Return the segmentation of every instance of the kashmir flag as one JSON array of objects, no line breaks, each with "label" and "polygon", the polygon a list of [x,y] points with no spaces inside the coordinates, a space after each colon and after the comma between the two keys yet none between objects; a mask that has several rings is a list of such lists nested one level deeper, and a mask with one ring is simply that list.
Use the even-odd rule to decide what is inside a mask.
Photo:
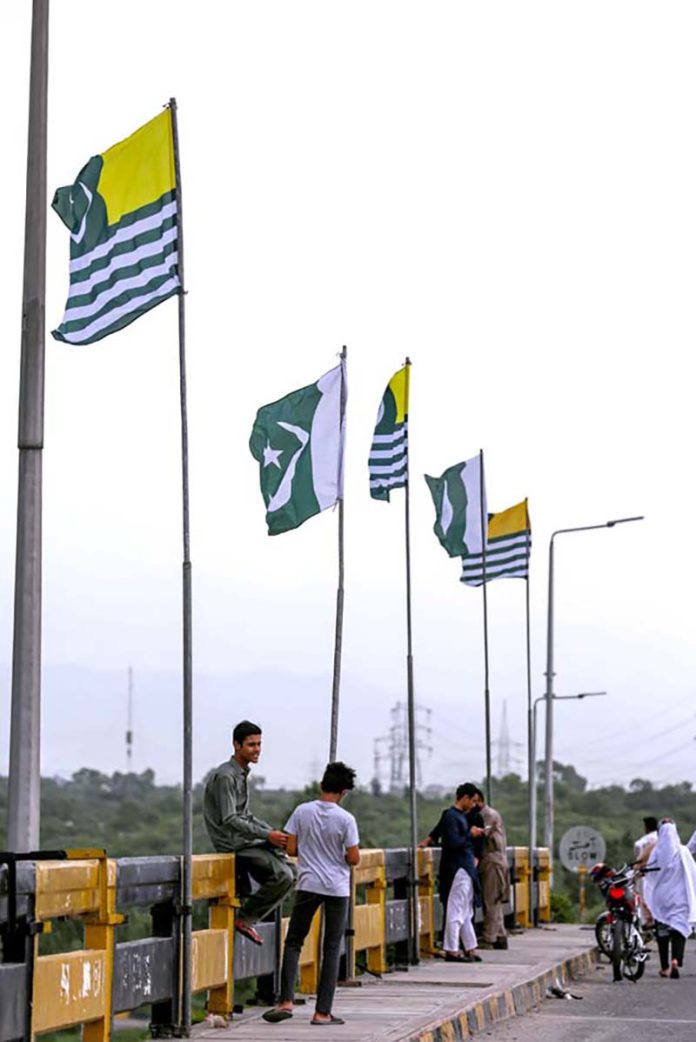
[{"label": "kashmir flag", "polygon": [[284,398],[258,409],[249,444],[251,452],[260,465],[260,487],[266,506],[266,518],[269,535],[277,535],[298,527],[309,518],[334,505],[343,494],[343,455],[344,427],[342,420],[342,381],[346,378],[342,364],[324,375],[315,383],[288,394]]},{"label": "kashmir flag", "polygon": [[169,107],[129,137],[88,161],[72,186],[57,189],[52,205],[70,231],[70,285],[63,322],[52,334],[56,339],[74,344],[90,344],[126,326],[179,290],[176,182],[171,111]]},{"label": "kashmir flag", "polygon": [[372,498],[389,501],[391,490],[406,486],[408,479],[408,410],[410,365],[407,364],[394,375],[388,385],[380,404],[368,462],[370,481],[370,493]]},{"label": "kashmir flag", "polygon": [[451,557],[473,554],[481,554],[483,543],[482,517],[486,517],[485,487],[482,491],[482,479],[481,456],[477,455],[469,460],[450,467],[438,478],[424,475],[432,496],[436,512],[434,531],[443,547]]},{"label": "kashmir flag", "polygon": [[[531,549],[531,526],[527,499],[502,512],[489,515],[488,524],[488,537],[486,549],[486,581],[503,577],[528,579],[529,570],[529,560]],[[483,564],[481,552],[462,558],[462,572],[461,581],[472,586],[480,586],[483,582]]]}]

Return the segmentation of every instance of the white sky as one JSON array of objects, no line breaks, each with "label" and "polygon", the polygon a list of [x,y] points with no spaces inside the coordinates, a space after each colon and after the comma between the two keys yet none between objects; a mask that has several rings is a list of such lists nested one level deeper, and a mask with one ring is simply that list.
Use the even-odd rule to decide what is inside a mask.
[{"label": "white sky", "polygon": [[[375,504],[368,496],[366,460],[376,409],[387,380],[408,354],[412,358],[411,437],[415,661],[418,699],[433,709],[434,755],[426,764],[425,781],[449,783],[482,771],[481,593],[465,588],[432,533],[433,510],[423,478],[485,448],[489,507],[500,510],[529,495],[534,532],[532,602],[534,694],[544,691],[546,550],[552,529],[642,513],[644,523],[559,539],[557,557],[557,693],[607,689],[611,697],[557,707],[557,758],[575,764],[594,784],[646,775],[660,781],[694,778],[694,557],[689,550],[690,523],[696,512],[692,462],[696,148],[693,132],[695,7],[690,3],[414,3],[408,2],[122,3],[54,2],[51,21],[48,190],[72,182],[84,163],[149,120],[172,93],[179,101],[186,245],[196,677],[230,692],[228,706],[197,697],[195,773],[226,756],[228,727],[247,712],[263,720],[268,744],[262,770],[273,783],[301,781],[327,750],[335,577],[336,516],[328,512],[293,533],[269,540],[248,438],[257,407],[319,377],[348,344],[347,577],[342,755],[370,777],[373,738],[387,730],[391,704],[405,697],[402,500]],[[100,737],[97,702],[57,683],[58,669],[71,664],[124,676],[130,663],[139,677],[170,673],[169,697],[141,709],[140,768],[151,762],[163,779],[179,778],[180,500],[176,304],[170,300],[126,330],[92,347],[77,348],[47,340],[44,548],[45,771],[124,767],[122,724]],[[4,234],[0,262],[5,317],[0,369],[0,661],[5,678],[11,660],[17,454],[16,445],[30,5],[1,5]],[[490,586],[491,675],[494,733],[506,699],[512,739],[525,739],[524,583],[511,581]],[[299,713],[277,689],[249,705],[243,678],[262,671],[313,678],[327,695]],[[49,212],[47,332],[60,321],[67,288],[68,234]],[[6,771],[10,696],[6,681],[0,703],[0,770]],[[166,717],[172,740],[157,745],[153,732]],[[70,725],[71,743],[47,725],[57,718]]]}]

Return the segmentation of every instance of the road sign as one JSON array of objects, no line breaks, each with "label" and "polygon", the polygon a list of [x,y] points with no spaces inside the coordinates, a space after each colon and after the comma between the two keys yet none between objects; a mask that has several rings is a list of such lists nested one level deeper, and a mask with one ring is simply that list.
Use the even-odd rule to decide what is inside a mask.
[{"label": "road sign", "polygon": [[561,838],[559,849],[560,860],[566,869],[575,872],[582,866],[587,870],[596,863],[604,860],[606,853],[606,845],[602,836],[594,829],[588,826],[576,826],[569,829]]}]

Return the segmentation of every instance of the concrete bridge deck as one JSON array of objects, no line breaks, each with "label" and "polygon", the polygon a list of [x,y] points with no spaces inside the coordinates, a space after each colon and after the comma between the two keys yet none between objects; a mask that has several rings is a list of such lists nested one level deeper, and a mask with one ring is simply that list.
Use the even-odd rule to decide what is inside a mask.
[{"label": "concrete bridge deck", "polygon": [[[345,1042],[449,1042],[467,1038],[497,1022],[530,1011],[543,999],[547,987],[557,976],[565,982],[594,968],[594,932],[574,925],[556,925],[528,931],[522,935],[511,937],[508,951],[482,951],[483,963],[455,965],[438,958],[422,962],[418,967],[386,974],[380,979],[364,974],[360,987],[339,987],[333,1012],[347,1021],[332,1032]],[[293,1019],[272,1025],[262,1019],[263,1008],[249,1007],[223,1029],[200,1024],[193,1030],[197,1042],[270,1042],[299,1042],[313,1036],[309,1022],[314,1008],[313,997],[307,997],[306,1005],[297,1005]]]}]

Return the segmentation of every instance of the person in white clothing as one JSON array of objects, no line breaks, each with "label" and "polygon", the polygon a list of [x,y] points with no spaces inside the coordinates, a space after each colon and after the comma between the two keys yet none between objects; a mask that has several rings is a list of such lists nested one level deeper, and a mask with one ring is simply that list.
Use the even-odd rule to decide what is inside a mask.
[{"label": "person in white clothing", "polygon": [[295,985],[301,950],[317,910],[323,906],[324,918],[324,934],[320,975],[315,1011],[310,1023],[314,1025],[345,1023],[331,1012],[338,974],[341,942],[344,933],[351,891],[351,866],[359,865],[360,857],[358,829],[354,816],[339,806],[342,799],[354,787],[355,771],[341,762],[328,763],[320,785],[321,799],[299,805],[292,813],[285,827],[288,855],[298,857],[298,887],[286,936],[281,975],[281,992],[279,1005],[263,1014],[264,1019],[274,1024],[293,1017]]},{"label": "person in white clothing", "polygon": [[679,978],[686,940],[696,924],[696,864],[687,847],[682,845],[674,822],[670,819],[663,819],[659,825],[657,842],[649,858],[645,880],[646,899],[655,919],[657,941],[661,966],[660,975],[664,977]]}]

